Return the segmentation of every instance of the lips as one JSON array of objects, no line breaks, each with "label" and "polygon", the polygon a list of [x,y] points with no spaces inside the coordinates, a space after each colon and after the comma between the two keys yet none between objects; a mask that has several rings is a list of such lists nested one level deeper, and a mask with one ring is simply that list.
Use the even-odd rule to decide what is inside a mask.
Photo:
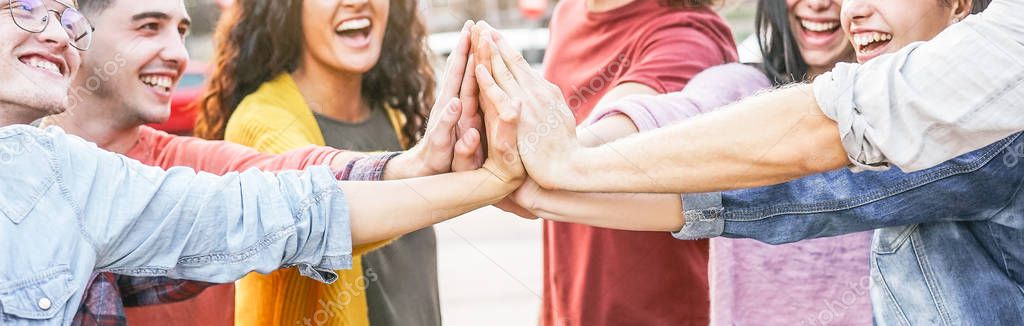
[{"label": "lips", "polygon": [[868,32],[864,32],[854,33],[851,37],[857,53],[858,61],[863,62],[867,61],[886,52],[889,44],[893,37],[892,34],[883,32],[870,31]]},{"label": "lips", "polygon": [[143,73],[139,75],[138,80],[148,89],[156,95],[159,100],[164,101],[169,101],[171,93],[173,90],[178,78],[178,75],[174,73],[154,73]]},{"label": "lips", "polygon": [[31,54],[19,57],[20,61],[30,67],[40,70],[57,77],[63,77],[66,70],[63,62],[58,59],[40,54]]},{"label": "lips", "polygon": [[346,20],[342,22],[336,27],[335,32],[340,38],[343,44],[349,47],[356,48],[366,48],[370,43],[370,34],[373,24],[372,20],[366,17],[359,17]]},{"label": "lips", "polygon": [[813,19],[798,17],[800,29],[799,34],[805,45],[823,47],[832,46],[841,36],[840,28],[841,26],[839,20],[829,19]]}]

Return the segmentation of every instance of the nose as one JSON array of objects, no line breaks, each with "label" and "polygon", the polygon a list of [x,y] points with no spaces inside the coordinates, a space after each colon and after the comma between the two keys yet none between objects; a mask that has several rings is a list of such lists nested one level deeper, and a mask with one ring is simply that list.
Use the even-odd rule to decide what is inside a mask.
[{"label": "nose", "polygon": [[170,68],[179,70],[187,66],[190,56],[188,52],[183,39],[175,34],[171,33],[170,38],[163,43],[168,45],[160,52],[160,59],[164,61]]},{"label": "nose", "polygon": [[806,0],[805,2],[810,9],[817,11],[824,11],[829,9],[833,4],[833,0]]},{"label": "nose", "polygon": [[874,11],[868,0],[846,0],[842,6],[842,16],[851,21],[854,21],[868,18],[872,15]]},{"label": "nose", "polygon": [[49,22],[42,32],[36,34],[37,40],[58,51],[63,51],[69,46],[70,38],[67,32],[60,23],[60,20],[55,12],[48,12],[49,18],[48,16]]},{"label": "nose", "polygon": [[369,0],[343,0],[341,5],[348,7],[355,7],[357,8],[365,6],[368,4]]}]

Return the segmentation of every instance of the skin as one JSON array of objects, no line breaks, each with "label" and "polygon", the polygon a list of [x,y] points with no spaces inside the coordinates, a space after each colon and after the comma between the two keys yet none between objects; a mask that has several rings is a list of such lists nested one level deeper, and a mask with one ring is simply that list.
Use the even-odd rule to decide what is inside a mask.
[{"label": "skin", "polygon": [[[64,113],[48,118],[44,124],[61,126],[66,131],[98,144],[102,149],[125,154],[137,143],[141,125],[164,122],[170,117],[170,98],[162,96],[140,81],[142,74],[160,74],[171,78],[176,86],[190,59],[184,41],[192,25],[183,1],[177,0],[137,1],[116,0],[104,11],[89,14],[88,18],[101,33],[94,35],[93,46],[82,59],[82,72],[72,81],[68,111]],[[461,90],[468,51],[468,39],[463,39],[445,72],[447,77],[442,83],[443,88],[428,123],[428,131],[420,144],[392,160],[385,170],[384,180],[396,180],[449,172],[453,159],[464,164],[463,171],[479,168],[483,160],[472,157],[481,151],[479,131],[482,121],[460,121],[463,105],[456,98]],[[344,168],[351,160],[365,154],[354,152],[336,157],[332,163],[336,168]],[[454,135],[456,123],[465,125],[461,140]],[[460,149],[457,160],[452,153],[455,148]]]},{"label": "skin", "polygon": [[[378,242],[408,233],[500,200],[517,188],[525,177],[525,170],[518,155],[516,134],[520,105],[507,101],[483,100],[481,104],[486,123],[489,147],[486,154],[493,159],[485,161],[482,168],[471,171],[398,181],[368,182],[338,182],[349,200],[353,243],[357,245]],[[5,69],[8,84],[0,94],[0,123],[4,126],[27,123],[51,114],[62,112],[68,101],[71,82],[80,67],[79,51],[69,46],[69,35],[55,25],[51,25],[41,33],[29,33],[15,26],[11,19],[0,19],[0,52],[6,59],[0,60],[0,69]],[[58,62],[67,64],[60,75],[26,65],[19,58],[29,53],[43,54]],[[464,36],[460,49],[463,58],[468,57],[468,36]],[[34,81],[46,81],[49,87],[20,87]],[[500,90],[492,81],[486,94],[494,98]],[[460,114],[454,110],[448,110],[453,126]],[[453,184],[467,186],[443,192],[431,191],[442,188],[451,189]],[[48,1],[49,8],[62,8],[60,2]],[[465,64],[450,65],[457,71],[464,70]],[[463,77],[461,72],[453,80],[461,82]],[[459,61],[457,54],[452,61]],[[385,199],[380,193],[388,193]]]},{"label": "skin", "polygon": [[[842,168],[848,163],[835,122],[821,114],[809,85],[801,84],[752,97],[723,110],[690,120],[678,125],[620,140],[598,147],[585,147],[583,137],[577,135],[564,101],[553,86],[523,64],[516,52],[500,51],[501,60],[492,59],[499,50],[477,52],[481,60],[493,60],[491,71],[507,96],[524,99],[520,139],[542,125],[550,132],[530,146],[530,151],[523,153],[524,161],[532,179],[542,188],[588,192],[623,192],[690,193],[719,191],[776,184],[804,176]],[[849,0],[842,16],[844,29],[849,36],[851,28],[870,23],[892,28],[895,40],[928,40],[950,23],[964,17],[971,10],[967,1],[959,1],[948,7],[931,0],[916,3],[924,9],[945,8],[944,13],[924,17],[904,14],[918,9],[880,0]],[[699,142],[669,144],[662,139],[703,139]],[[897,50],[905,43],[896,43],[889,51]],[[644,157],[644,160],[624,160],[629,157]],[[921,38],[898,37],[904,33]],[[666,230],[677,230],[680,224]]]},{"label": "skin", "polygon": [[[679,195],[663,194],[620,193],[615,194],[562,191],[544,189],[530,178],[526,183],[510,197],[513,203],[499,206],[523,217],[530,218],[538,217],[550,220],[591,225],[599,227],[637,231],[677,231],[683,226],[682,204]],[[812,0],[789,0],[790,20],[800,46],[801,55],[808,63],[811,74],[816,75],[831,69],[836,62],[853,60],[853,49],[840,28],[840,3],[836,1]],[[577,129],[581,145],[587,147],[594,147],[636,134],[639,130],[626,115],[616,115]],[[836,27],[829,43],[804,41],[800,19],[834,23]],[[629,219],[622,218],[629,215]]]},{"label": "skin", "polygon": [[[4,41],[0,46],[0,70],[5,72],[0,79],[4,87],[0,88],[0,104],[4,109],[0,121],[0,125],[27,124],[48,115],[60,113],[64,111],[68,103],[68,93],[71,77],[77,73],[81,59],[78,50],[70,46],[67,33],[57,24],[50,23],[41,33],[28,33],[16,25],[6,10],[9,6],[5,1],[0,7],[5,10],[0,17],[0,35],[4,36]],[[46,56],[56,63],[62,66],[60,77],[26,64],[21,60],[31,55],[39,55]],[[43,3],[49,8],[60,11],[67,7],[66,3],[50,0]]]}]

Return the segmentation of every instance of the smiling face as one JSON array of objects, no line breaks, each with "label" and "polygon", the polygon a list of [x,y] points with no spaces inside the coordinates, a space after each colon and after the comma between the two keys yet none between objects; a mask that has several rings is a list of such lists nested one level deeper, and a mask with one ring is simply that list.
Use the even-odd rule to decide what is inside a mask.
[{"label": "smiling face", "polygon": [[101,33],[97,33],[91,50],[84,55],[83,72],[75,81],[72,90],[72,105],[79,99],[88,105],[101,106],[112,118],[121,120],[125,124],[159,123],[168,119],[170,112],[171,93],[183,74],[190,58],[183,41],[189,30],[190,20],[182,0],[114,0],[110,6],[96,13],[86,13]]},{"label": "smiling face", "polygon": [[853,50],[843,33],[840,27],[841,0],[787,0],[791,29],[799,47],[801,55],[813,73],[814,71],[821,72],[829,70],[835,63],[853,59]]},{"label": "smiling face", "polygon": [[[55,23],[51,13],[51,21],[41,33],[30,33],[20,28],[12,19],[9,2],[3,0],[0,10],[0,67],[0,104],[4,105],[5,115],[15,111],[32,113],[18,118],[20,123],[27,123],[45,116],[63,112],[67,106],[70,83],[80,64],[79,51],[69,45],[69,36],[59,23]],[[52,10],[63,11],[67,6],[57,1],[29,1],[43,4]],[[12,1],[17,8],[19,1]]]},{"label": "smiling face", "polygon": [[304,41],[304,48],[301,65],[306,67],[317,66],[337,73],[352,74],[365,74],[378,63],[386,30],[390,5],[388,0],[305,0],[302,6],[302,26]]},{"label": "smiling face", "polygon": [[896,52],[912,42],[929,40],[958,19],[961,19],[970,12],[970,1],[960,0],[953,0],[948,3],[943,0],[846,0],[843,5],[842,22],[843,28],[855,47],[858,62],[863,63],[882,54]]}]

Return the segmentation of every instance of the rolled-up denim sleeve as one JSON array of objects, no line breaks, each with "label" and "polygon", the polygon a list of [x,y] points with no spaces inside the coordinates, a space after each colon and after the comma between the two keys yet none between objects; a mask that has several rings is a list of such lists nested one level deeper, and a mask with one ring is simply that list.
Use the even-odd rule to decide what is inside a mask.
[{"label": "rolled-up denim sleeve", "polygon": [[1024,25],[1019,15],[1024,11],[1024,0],[995,0],[984,13],[974,15],[948,28],[930,41],[911,44],[897,53],[876,58],[865,64],[838,64],[834,70],[817,78],[813,84],[817,101],[823,112],[838,123],[842,141],[856,170],[883,170],[894,164],[905,171],[919,171],[983,147],[1024,129],[1024,115],[1020,103],[1024,102]]},{"label": "rolled-up denim sleeve", "polygon": [[54,138],[55,159],[66,195],[79,212],[81,232],[97,250],[97,269],[132,276],[160,276],[220,283],[233,281],[252,271],[268,273],[280,268],[294,266],[304,275],[319,281],[331,283],[338,278],[334,270],[351,268],[352,248],[347,204],[332,172],[327,167],[314,167],[304,172],[288,172],[277,175],[253,170],[221,176],[195,172],[187,168],[174,168],[166,171],[99,149],[94,145],[52,128],[48,133]]},{"label": "rolled-up denim sleeve", "polygon": [[1020,193],[1024,180],[1024,158],[1018,157],[1024,149],[1023,137],[1018,134],[930,169],[912,173],[904,173],[896,169],[880,172],[855,173],[843,170],[807,177],[779,185],[717,193],[684,195],[685,227],[674,235],[679,239],[688,240],[721,236],[735,238],[750,238],[773,244],[788,243],[807,239],[840,235],[881,228],[922,223],[987,220],[1006,208]]}]

